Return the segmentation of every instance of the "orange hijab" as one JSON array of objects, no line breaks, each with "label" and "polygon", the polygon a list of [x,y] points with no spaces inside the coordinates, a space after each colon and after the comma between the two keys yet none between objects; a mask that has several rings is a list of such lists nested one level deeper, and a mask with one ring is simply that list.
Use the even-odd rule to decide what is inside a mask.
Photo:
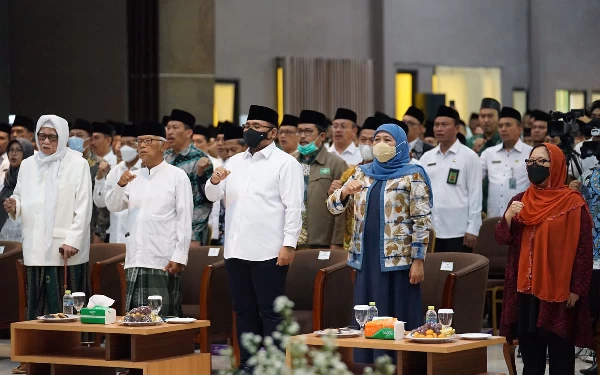
[{"label": "orange hijab", "polygon": [[523,230],[518,271],[517,290],[522,293],[532,294],[541,300],[549,302],[564,302],[569,298],[571,275],[579,240],[581,212],[582,206],[587,212],[587,206],[581,194],[568,188],[564,183],[567,174],[566,169],[566,160],[563,153],[557,146],[547,143],[543,143],[550,156],[550,173],[547,186],[543,188],[532,184],[525,192],[522,198],[523,207],[517,218],[525,225]]}]

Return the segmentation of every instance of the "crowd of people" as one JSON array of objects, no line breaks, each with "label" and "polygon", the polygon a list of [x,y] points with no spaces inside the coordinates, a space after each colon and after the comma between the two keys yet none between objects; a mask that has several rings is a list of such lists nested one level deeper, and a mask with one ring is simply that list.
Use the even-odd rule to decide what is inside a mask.
[{"label": "crowd of people", "polygon": [[[274,298],[285,293],[286,274],[297,249],[347,249],[349,265],[357,270],[354,298],[356,305],[375,301],[382,315],[400,317],[412,329],[422,324],[420,283],[425,279],[424,266],[431,231],[435,230],[435,252],[472,252],[476,247],[483,216],[501,218],[495,234],[499,243],[509,245],[501,334],[520,339],[526,374],[543,373],[549,347],[551,373],[573,373],[574,345],[590,347],[590,316],[588,292],[592,277],[592,256],[600,253],[600,221],[596,202],[600,194],[600,171],[596,158],[579,159],[581,174],[567,162],[556,139],[548,137],[549,114],[538,109],[524,114],[491,98],[482,99],[480,113],[471,115],[467,125],[454,108],[441,105],[433,119],[426,119],[423,110],[411,106],[400,120],[379,112],[359,123],[355,111],[339,107],[331,122],[326,114],[311,110],[281,117],[272,108],[251,105],[245,125],[239,126],[227,121],[213,126],[199,125],[192,114],[176,108],[160,122],[136,123],[69,121],[55,115],[44,115],[36,122],[18,114],[11,125],[0,123],[1,195],[5,210],[0,215],[0,240],[22,241],[27,277],[27,318],[60,311],[63,292],[63,261],[68,265],[68,286],[71,290],[89,292],[89,252],[91,243],[126,243],[126,310],[145,304],[150,293],[163,296],[162,316],[181,316],[180,276],[187,264],[189,246],[222,245],[239,335],[248,332],[270,336],[281,320],[273,311]],[[600,101],[595,101],[579,121],[600,120]],[[355,361],[372,363],[375,355],[372,351],[356,351]],[[249,353],[242,347],[240,373],[248,372]],[[600,140],[582,132],[574,146],[580,152],[583,140]]]}]

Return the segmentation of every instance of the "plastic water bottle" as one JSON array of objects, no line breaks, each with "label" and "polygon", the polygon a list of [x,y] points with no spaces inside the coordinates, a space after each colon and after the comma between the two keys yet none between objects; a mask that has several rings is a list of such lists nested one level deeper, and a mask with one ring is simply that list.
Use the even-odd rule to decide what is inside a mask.
[{"label": "plastic water bottle", "polygon": [[378,317],[378,310],[375,302],[370,302],[369,304],[368,317],[368,321],[372,321],[375,317]]},{"label": "plastic water bottle", "polygon": [[70,290],[65,290],[65,294],[63,297],[63,313],[72,315],[73,313],[74,303],[74,299],[72,295]]},{"label": "plastic water bottle", "polygon": [[428,306],[428,310],[426,314],[425,321],[425,323],[437,324],[438,320],[437,318],[437,314],[435,310],[434,306]]}]

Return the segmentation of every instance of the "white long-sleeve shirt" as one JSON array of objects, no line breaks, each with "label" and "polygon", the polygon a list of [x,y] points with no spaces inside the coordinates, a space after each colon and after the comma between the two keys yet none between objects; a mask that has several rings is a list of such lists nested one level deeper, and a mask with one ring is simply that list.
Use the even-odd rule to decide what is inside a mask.
[{"label": "white long-sleeve shirt", "polygon": [[[103,208],[107,206],[105,200],[108,191],[114,188],[122,175],[128,168],[125,161],[122,161],[109,172],[107,176],[100,180],[96,179],[93,191],[93,200],[97,207]],[[126,243],[126,238],[125,236],[128,231],[127,219],[128,217],[128,210],[126,209],[119,212],[110,212],[110,226],[107,232],[110,236],[109,243]],[[135,171],[141,168],[141,160],[137,160],[139,161],[132,167],[131,171]]]},{"label": "white long-sleeve shirt", "polygon": [[253,155],[248,151],[235,155],[227,160],[226,168],[232,173],[217,185],[207,182],[206,187],[206,195],[209,200],[216,202],[226,197],[225,232],[225,248],[224,255],[225,259],[234,258],[251,261],[263,261],[277,258],[282,245],[296,247],[298,238],[301,231],[304,187],[304,178],[302,168],[294,157],[277,148],[273,142]]},{"label": "white long-sleeve shirt", "polygon": [[360,150],[352,141],[349,146],[341,153],[338,153],[337,149],[336,149],[334,144],[329,147],[328,151],[337,155],[343,159],[349,166],[356,165],[360,164],[363,160]]},{"label": "white long-sleeve shirt", "polygon": [[[532,147],[519,140],[508,153],[502,144],[485,149],[481,155],[480,160],[482,168],[482,178],[489,177],[489,185],[487,201],[487,217],[499,217],[503,216],[509,203],[511,198],[517,194],[524,191],[529,187],[530,183],[527,172],[525,161],[529,157]],[[514,178],[514,185],[510,182]]]},{"label": "white long-sleeve shirt", "polygon": [[[422,156],[419,162],[430,176],[434,198],[433,210],[433,226],[436,232],[436,236],[443,239],[463,237],[467,233],[478,236],[482,221],[481,217],[482,203],[482,170],[479,158],[475,152],[463,145],[457,140],[444,155],[441,151],[439,145]],[[458,173],[456,184],[448,183],[451,170]]]},{"label": "white long-sleeve shirt", "polygon": [[[219,239],[219,220],[220,206],[220,202],[214,202],[209,219],[209,226],[211,227],[212,233],[211,240],[215,240]],[[214,158],[209,155],[209,158],[213,166],[213,170],[222,165],[223,165],[222,159],[218,158]]]},{"label": "white long-sleeve shirt", "polygon": [[126,235],[126,253],[125,268],[137,267],[159,269],[163,269],[171,261],[186,265],[191,240],[193,201],[191,184],[187,174],[181,169],[164,162],[151,169],[145,168],[132,172],[137,177],[124,187],[117,185],[108,191],[105,198],[107,208],[112,212],[118,212],[128,209],[128,219],[127,224],[130,235]]},{"label": "white long-sleeve shirt", "polygon": [[113,153],[112,148],[107,155],[100,157],[109,164],[111,168],[114,168],[117,164],[117,156]]}]

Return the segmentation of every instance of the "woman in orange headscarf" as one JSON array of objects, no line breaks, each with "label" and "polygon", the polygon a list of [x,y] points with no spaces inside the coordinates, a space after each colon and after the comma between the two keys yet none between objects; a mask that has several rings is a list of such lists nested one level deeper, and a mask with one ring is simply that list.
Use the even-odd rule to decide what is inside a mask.
[{"label": "woman in orange headscarf", "polygon": [[566,178],[566,162],[562,151],[555,145],[544,143],[534,148],[526,161],[531,187],[514,197],[496,229],[496,240],[503,245],[509,245],[501,323],[501,334],[512,340],[518,337],[524,365],[523,375],[544,374],[546,365],[546,350],[549,352],[550,374],[573,374],[575,359],[574,346],[592,347],[592,337],[589,308],[587,299],[592,270],[592,225],[589,210],[580,193],[569,189],[564,183]]}]

